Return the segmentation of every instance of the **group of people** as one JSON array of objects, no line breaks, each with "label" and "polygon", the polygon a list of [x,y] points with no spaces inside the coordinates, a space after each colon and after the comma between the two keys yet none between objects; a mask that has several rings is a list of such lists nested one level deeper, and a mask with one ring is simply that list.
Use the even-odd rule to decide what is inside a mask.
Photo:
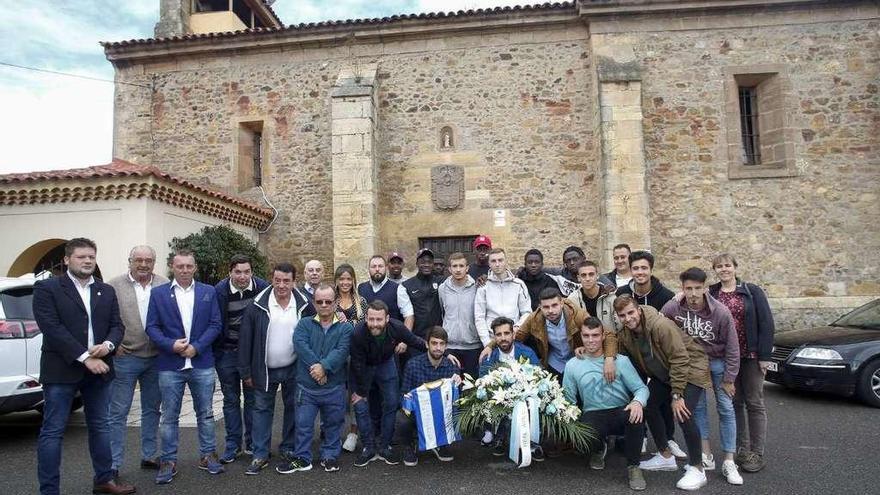
[{"label": "group of people", "polygon": [[[614,268],[606,274],[575,245],[564,250],[561,269],[546,268],[540,250],[527,250],[521,269],[510,269],[506,252],[482,235],[473,240],[474,264],[462,252],[440,259],[428,248],[416,253],[416,275],[404,277],[402,254],[374,255],[367,262],[369,280],[357,285],[354,267],[338,265],[329,284],[320,260],[305,263],[303,284],[297,284],[297,269],[286,261],[273,265],[267,281],[255,276],[251,259],[239,254],[229,260],[229,276],[213,287],[195,280],[196,262],[193,252],[177,250],[169,261],[171,281],[156,273],[156,252],[147,245],[131,249],[128,272],[105,283],[94,277],[97,248],[88,238],[71,239],[65,247],[66,274],[34,284],[34,314],[44,336],[41,376],[45,398],[44,420],[38,443],[38,472],[41,493],[59,493],[61,440],[75,395],[82,395],[94,469],[94,493],[134,493],[135,487],[119,479],[124,462],[127,417],[138,385],[141,405],[140,468],[157,470],[156,483],[169,484],[177,473],[179,424],[185,386],[189,387],[198,428],[199,468],[216,475],[244,454],[251,456],[245,474],[257,475],[270,464],[275,404],[279,389],[283,410],[275,471],[283,475],[312,469],[315,420],[320,417],[319,465],[327,472],[337,471],[342,449],[359,450],[354,465],[362,467],[374,461],[415,466],[418,462],[416,415],[405,405],[419,386],[444,379],[459,387],[464,373],[477,378],[501,364],[523,359],[544,367],[560,381],[568,398],[582,409],[581,420],[595,429],[588,465],[603,470],[609,441],[623,442],[630,488],[641,491],[646,485],[642,471],[679,469],[676,458],[686,459],[685,472],[676,486],[690,490],[706,485],[705,471],[717,467],[709,448],[708,389],[712,390],[719,417],[723,476],[732,484],[744,483],[739,471],[756,472],[763,468],[766,415],[763,400],[763,376],[769,363],[775,326],[762,288],[739,280],[734,256],[721,253],[711,261],[718,282],[709,286],[707,272],[693,266],[680,274],[680,291],[674,293],[653,276],[654,255],[620,244],[613,249]],[[487,429],[479,441],[496,455],[506,454],[510,423]],[[223,396],[225,445],[221,455],[216,443],[212,398],[218,380]],[[643,462],[648,429],[659,451]],[[454,460],[449,448],[427,449],[442,462]],[[673,440],[677,423],[685,442],[686,452]],[[532,460],[544,460],[541,444],[533,444]],[[343,433],[349,415],[350,433]]]}]

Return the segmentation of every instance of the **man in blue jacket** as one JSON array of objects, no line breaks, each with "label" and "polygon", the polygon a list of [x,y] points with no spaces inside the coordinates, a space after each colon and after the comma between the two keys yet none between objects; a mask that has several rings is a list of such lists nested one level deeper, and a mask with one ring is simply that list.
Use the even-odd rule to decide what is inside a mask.
[{"label": "man in blue jacket", "polygon": [[[510,318],[502,316],[494,319],[490,325],[493,335],[495,346],[488,358],[481,362],[478,376],[483,377],[500,363],[509,363],[518,362],[522,359],[535,366],[540,366],[540,361],[535,352],[528,346],[515,340],[514,321]],[[510,419],[505,419],[499,424],[495,437],[495,445],[492,455],[501,456],[507,455],[510,426]],[[544,460],[543,449],[535,443],[532,447],[532,459],[539,462]]]},{"label": "man in blue jacket", "polygon": [[[219,459],[221,463],[231,463],[244,451],[250,453],[252,441],[252,418],[255,399],[253,389],[249,387],[242,387],[242,379],[238,370],[238,358],[239,336],[245,309],[250,306],[256,295],[269,286],[266,281],[253,275],[252,262],[251,258],[241,253],[232,257],[229,263],[229,276],[221,281],[215,286],[223,325],[221,335],[215,340],[213,348],[216,369],[223,396],[223,412],[226,437],[224,455]],[[242,391],[244,396],[244,406],[242,410],[241,403]]]},{"label": "man in blue jacket", "polygon": [[180,410],[185,386],[189,385],[198,424],[200,459],[198,467],[212,474],[218,474],[224,471],[216,453],[214,422],[212,404],[215,380],[212,346],[222,329],[221,317],[215,289],[209,285],[195,281],[196,261],[191,251],[179,250],[174,254],[171,264],[173,281],[152,290],[147,315],[146,333],[159,349],[157,361],[160,391],[163,405],[160,423],[161,451],[159,472],[156,478],[158,484],[169,484],[177,472],[178,431]]},{"label": "man in blue jacket", "polygon": [[339,470],[338,458],[341,452],[341,433],[345,419],[346,405],[346,362],[349,355],[350,341],[353,330],[350,322],[341,322],[336,317],[336,292],[333,286],[321,282],[314,290],[312,302],[317,312],[317,317],[300,319],[295,329],[293,338],[297,370],[296,430],[294,458],[285,464],[276,467],[276,471],[282,474],[311,470],[312,466],[311,445],[313,441],[315,420],[320,412],[323,435],[320,451],[321,465],[327,473]]},{"label": "man in blue jacket", "polygon": [[273,267],[271,288],[264,289],[246,310],[242,322],[239,344],[239,372],[246,388],[253,391],[255,400],[253,416],[253,458],[245,474],[256,475],[267,466],[270,454],[272,427],[277,391],[281,388],[283,411],[282,438],[278,449],[283,459],[293,459],[295,427],[296,361],[297,357],[293,342],[294,331],[299,320],[315,315],[313,307],[299,291],[295,290],[296,268],[289,263],[279,263]]},{"label": "man in blue jacket", "polygon": [[110,357],[121,343],[124,330],[119,312],[115,290],[93,276],[96,266],[96,244],[89,239],[73,238],[65,246],[64,262],[68,270],[60,276],[35,282],[33,294],[33,309],[34,317],[43,335],[40,374],[44,397],[44,414],[37,447],[37,471],[41,494],[60,494],[60,468],[63,436],[75,396],[80,392],[84,404],[91,460],[95,471],[93,493],[134,494],[135,487],[118,482],[112,467],[109,420],[110,384],[114,376]]}]

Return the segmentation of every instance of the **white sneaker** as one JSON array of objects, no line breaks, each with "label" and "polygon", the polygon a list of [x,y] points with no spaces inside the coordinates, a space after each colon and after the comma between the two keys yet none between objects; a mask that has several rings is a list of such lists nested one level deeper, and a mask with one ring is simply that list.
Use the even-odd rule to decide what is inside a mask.
[{"label": "white sneaker", "polygon": [[673,456],[679,459],[685,459],[689,457],[680,447],[674,440],[669,440],[667,445],[669,449]]},{"label": "white sneaker", "polygon": [[677,488],[685,490],[696,490],[706,485],[707,483],[707,479],[705,473],[696,467],[689,465],[685,468],[686,471],[683,477],[676,484]]},{"label": "white sneaker", "polygon": [[647,453],[647,438],[643,438],[641,453],[643,454]]},{"label": "white sneaker", "polygon": [[734,461],[730,460],[725,460],[722,465],[722,473],[726,478],[728,482],[733,485],[743,485],[743,479],[738,471],[737,467]]},{"label": "white sneaker", "polygon": [[704,470],[715,470],[716,466],[715,460],[713,455],[711,454],[702,453],[702,465]]},{"label": "white sneaker", "polygon": [[354,452],[356,449],[358,440],[358,436],[356,433],[350,432],[347,436],[342,446],[343,449],[349,452]]},{"label": "white sneaker", "polygon": [[676,471],[678,468],[674,455],[667,458],[656,452],[653,457],[645,461],[640,462],[639,468],[646,471]]},{"label": "white sneaker", "polygon": [[481,440],[481,444],[484,446],[488,446],[492,445],[494,437],[493,433],[489,430],[485,430]]}]

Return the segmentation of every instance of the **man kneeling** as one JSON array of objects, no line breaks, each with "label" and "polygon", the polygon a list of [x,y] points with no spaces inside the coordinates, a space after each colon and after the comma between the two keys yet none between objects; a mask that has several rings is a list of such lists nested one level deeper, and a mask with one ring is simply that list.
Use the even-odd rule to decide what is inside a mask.
[{"label": "man kneeling", "polygon": [[649,397],[648,389],[627,357],[616,355],[616,367],[614,380],[609,383],[604,378],[603,330],[602,321],[590,316],[581,326],[580,334],[586,351],[584,356],[570,359],[565,365],[563,387],[568,398],[574,403],[579,396],[582,407],[581,421],[592,426],[596,432],[596,437],[591,446],[590,467],[597,470],[604,469],[604,458],[607,451],[606,439],[609,435],[623,432],[630,489],[643,490],[647,487],[639,466],[640,450],[644,436],[643,408]]},{"label": "man kneeling", "polygon": [[[524,344],[515,341],[514,321],[507,317],[501,316],[494,319],[490,325],[493,335],[495,346],[488,358],[480,363],[479,374],[481,378],[493,370],[500,363],[510,363],[519,362],[521,357],[534,366],[540,366],[540,361],[532,349]],[[508,454],[508,446],[510,427],[510,418],[505,418],[498,426],[495,441],[495,447],[492,455],[503,456]],[[532,444],[532,461],[544,461],[543,449],[537,444]]]}]

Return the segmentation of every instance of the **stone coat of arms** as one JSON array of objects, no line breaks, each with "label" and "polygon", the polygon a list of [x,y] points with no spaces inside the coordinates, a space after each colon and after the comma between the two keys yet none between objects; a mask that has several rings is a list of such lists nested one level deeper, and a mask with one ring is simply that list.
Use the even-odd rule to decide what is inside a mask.
[{"label": "stone coat of arms", "polygon": [[443,210],[453,210],[461,207],[464,199],[464,172],[463,167],[451,165],[436,166],[431,168],[431,182],[432,200],[436,209]]}]

